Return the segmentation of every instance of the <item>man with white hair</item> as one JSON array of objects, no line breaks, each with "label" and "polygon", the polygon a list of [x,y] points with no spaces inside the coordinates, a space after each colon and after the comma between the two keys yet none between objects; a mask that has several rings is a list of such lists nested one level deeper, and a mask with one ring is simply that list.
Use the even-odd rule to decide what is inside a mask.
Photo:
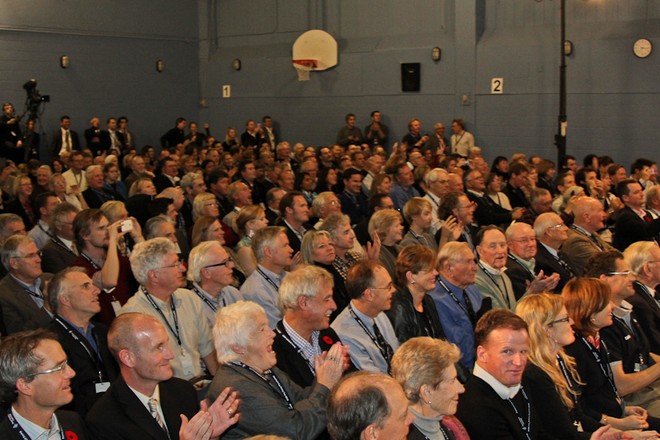
[{"label": "man with white hair", "polygon": [[656,184],[645,191],[645,208],[652,216],[655,219],[660,217],[660,185]]},{"label": "man with white hair", "polygon": [[200,319],[203,315],[203,302],[192,292],[182,287],[185,281],[183,264],[178,258],[174,244],[170,240],[161,237],[145,241],[136,245],[130,257],[131,267],[140,287],[133,297],[122,308],[118,314],[136,312],[151,315],[163,324],[170,334],[168,345],[174,354],[171,364],[176,377],[190,379],[204,374],[201,365],[202,359],[209,373],[215,374],[217,366],[211,333],[207,319]]},{"label": "man with white hair", "polygon": [[556,287],[552,291],[556,293],[560,293],[567,282],[575,276],[574,268],[563,258],[559,251],[568,236],[568,228],[560,216],[553,212],[550,212],[539,215],[534,223],[534,227],[537,243],[537,250],[535,258],[537,270],[542,270],[546,274],[559,274],[559,281]]},{"label": "man with white hair", "polygon": [[435,168],[425,175],[425,179],[426,193],[424,197],[430,201],[432,205],[432,223],[431,225],[432,233],[434,236],[441,227],[442,223],[438,215],[438,208],[440,205],[445,194],[449,192],[448,172],[444,169],[440,168]]},{"label": "man with white hair", "polygon": [[379,154],[372,154],[366,161],[366,165],[365,169],[367,173],[364,177],[362,181],[362,186],[361,188],[364,195],[368,197],[370,193],[373,180],[375,176],[381,173],[384,165],[385,161],[384,157]]},{"label": "man with white hair", "polygon": [[568,237],[564,243],[561,250],[562,255],[566,260],[574,269],[577,276],[581,276],[587,261],[594,255],[613,249],[614,248],[599,237],[598,231],[604,228],[607,215],[604,210],[602,203],[591,197],[584,196],[576,199],[571,202],[573,207],[574,221],[568,233]]},{"label": "man with white hair", "polygon": [[293,253],[285,229],[279,226],[269,226],[256,232],[252,240],[252,247],[258,264],[256,269],[246,280],[240,288],[240,293],[244,300],[258,303],[264,310],[268,318],[269,328],[274,328],[282,316],[278,306],[279,288],[286,273],[286,268],[290,266]]},{"label": "man with white hair", "polygon": [[182,206],[179,210],[179,215],[182,216],[186,225],[193,225],[193,217],[192,215],[194,198],[199,194],[206,192],[207,188],[201,173],[193,172],[189,172],[183,176],[180,182],[180,187],[184,194],[184,198]]},{"label": "man with white hair", "polygon": [[558,274],[545,275],[542,271],[537,271],[535,267],[536,262],[534,258],[537,252],[537,245],[535,232],[529,224],[525,223],[514,223],[507,228],[505,232],[508,250],[508,256],[506,264],[507,274],[512,284],[516,300],[520,300],[521,297],[527,293],[540,293],[553,290],[558,283],[560,278]]},{"label": "man with white hair", "polygon": [[[279,303],[284,315],[275,328],[275,338],[273,349],[277,355],[277,367],[286,372],[292,380],[302,387],[313,385],[315,377],[315,358],[320,356],[341,340],[330,326],[330,318],[336,307],[333,297],[333,278],[327,271],[317,266],[300,266],[285,276],[279,290]],[[348,348],[343,351],[348,365]]]},{"label": "man with white hair", "polygon": [[330,214],[337,213],[341,213],[341,203],[336,194],[330,191],[327,191],[319,193],[312,203],[312,213],[320,219],[314,226],[314,229],[320,229],[324,221]]},{"label": "man with white hair", "polygon": [[211,329],[215,321],[215,314],[217,310],[241,299],[240,292],[232,285],[234,263],[222,245],[217,241],[204,241],[193,248],[189,255],[187,277],[191,284],[190,288],[204,303],[203,309],[209,325]]},{"label": "man with white hair", "polygon": [[649,241],[641,241],[633,244],[624,251],[624,258],[629,265],[631,271],[637,275],[636,280],[632,282],[635,293],[626,300],[632,305],[638,320],[647,336],[653,353],[660,354],[660,305],[657,288],[660,283],[660,248],[657,243]]}]

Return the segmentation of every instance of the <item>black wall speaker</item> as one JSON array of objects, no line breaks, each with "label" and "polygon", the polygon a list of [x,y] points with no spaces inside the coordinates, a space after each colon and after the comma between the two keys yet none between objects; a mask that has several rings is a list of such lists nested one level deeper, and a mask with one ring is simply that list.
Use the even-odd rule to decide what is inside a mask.
[{"label": "black wall speaker", "polygon": [[420,73],[421,67],[420,63],[401,63],[401,70],[402,92],[415,92],[420,91]]}]

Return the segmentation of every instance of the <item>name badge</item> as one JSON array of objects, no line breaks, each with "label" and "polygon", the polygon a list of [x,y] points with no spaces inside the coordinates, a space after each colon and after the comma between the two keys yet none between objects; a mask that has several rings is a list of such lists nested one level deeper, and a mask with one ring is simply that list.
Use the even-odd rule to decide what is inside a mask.
[{"label": "name badge", "polygon": [[627,341],[631,339],[631,335],[629,334],[625,336],[624,339],[625,340]]},{"label": "name badge", "polygon": [[101,382],[95,384],[95,392],[98,393],[103,393],[107,391],[110,386],[110,382]]}]

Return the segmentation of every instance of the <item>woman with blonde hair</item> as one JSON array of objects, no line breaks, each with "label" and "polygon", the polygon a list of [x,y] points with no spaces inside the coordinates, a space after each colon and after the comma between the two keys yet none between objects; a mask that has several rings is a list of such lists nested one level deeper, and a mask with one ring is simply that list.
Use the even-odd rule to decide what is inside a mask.
[{"label": "woman with blonde hair", "polygon": [[460,360],[460,351],[457,346],[446,341],[429,337],[414,337],[399,347],[392,358],[391,374],[402,386],[410,404],[409,409],[414,416],[407,439],[412,440],[441,440],[445,439],[466,440],[470,438],[465,428],[455,416],[459,396],[465,389],[458,379],[455,364]]},{"label": "woman with blonde hair", "polygon": [[600,339],[599,330],[613,324],[612,315],[611,290],[608,284],[596,278],[575,278],[568,282],[561,295],[568,316],[573,322],[573,329],[575,333],[575,341],[565,347],[566,353],[575,359],[575,367],[584,385],[580,389],[580,401],[585,414],[600,423],[610,425],[615,428],[623,430],[645,429],[649,427],[649,422],[653,421],[652,429],[658,429],[655,419],[647,418],[647,411],[640,407],[624,405],[614,381],[610,365],[609,356],[605,342]]},{"label": "woman with blonde hair", "polygon": [[193,200],[192,214],[193,218],[193,222],[196,222],[200,217],[205,216],[209,216],[219,218],[220,213],[219,208],[216,197],[214,194],[206,192],[197,194]]},{"label": "woman with blonde hair", "polygon": [[246,276],[250,276],[257,266],[256,258],[251,247],[252,237],[257,231],[268,226],[268,221],[266,217],[264,208],[259,205],[249,205],[242,208],[236,218],[236,225],[241,237],[235,249],[237,260],[239,264],[245,271]]},{"label": "woman with blonde hair", "polygon": [[65,178],[59,173],[55,173],[50,176],[48,186],[50,191],[54,192],[61,202],[68,202],[80,210],[89,208],[78,186],[71,187],[71,192],[67,194],[66,188],[67,186]]},{"label": "woman with blonde hair", "polygon": [[322,230],[318,231],[312,230],[304,234],[301,246],[301,259],[302,263],[320,267],[328,271],[333,276],[333,299],[337,307],[335,311],[332,312],[331,321],[349,304],[350,298],[347,292],[344,278],[337,268],[332,264],[335,260],[336,254],[331,235],[328,231]]},{"label": "woman with blonde hair", "polygon": [[378,260],[388,271],[392,279],[396,279],[396,258],[401,249],[398,244],[403,237],[403,231],[402,218],[400,213],[393,209],[383,209],[374,213],[371,218],[368,225],[368,231],[371,236],[377,235],[381,243],[381,247]]}]

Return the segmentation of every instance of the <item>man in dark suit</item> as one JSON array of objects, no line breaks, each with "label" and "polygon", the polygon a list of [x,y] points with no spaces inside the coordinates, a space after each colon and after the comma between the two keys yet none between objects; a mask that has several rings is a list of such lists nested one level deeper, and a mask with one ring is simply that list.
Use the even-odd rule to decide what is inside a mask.
[{"label": "man in dark suit", "polygon": [[279,140],[279,134],[273,125],[273,121],[270,116],[266,115],[267,116],[263,116],[262,121],[263,124],[262,131],[263,140],[270,145],[270,146],[273,151]]},{"label": "man in dark suit", "polygon": [[[333,299],[332,276],[322,268],[314,266],[293,270],[283,279],[279,289],[280,304],[284,310],[284,318],[276,324],[273,350],[277,355],[277,367],[287,373],[292,380],[302,387],[313,385],[315,379],[314,358],[329,350],[334,344],[341,342],[335,331],[330,328],[330,315],[337,309]],[[349,364],[348,356],[344,361]]]},{"label": "man in dark suit", "polygon": [[46,438],[60,438],[84,440],[87,436],[82,420],[78,414],[57,409],[72,401],[73,396],[68,384],[75,373],[67,362],[67,356],[53,334],[43,329],[17,333],[4,339],[0,345],[0,399],[10,404],[11,408],[0,418],[0,438],[10,440]]},{"label": "man in dark suit", "polygon": [[657,288],[660,283],[660,247],[654,242],[641,241],[629,246],[624,253],[624,257],[631,269],[636,275],[636,279],[633,283],[635,294],[626,300],[632,305],[638,320],[647,337],[652,353],[660,354],[660,305]]},{"label": "man in dark suit", "polygon": [[302,238],[304,234],[311,227],[307,224],[310,214],[309,207],[302,193],[296,191],[292,191],[283,196],[280,203],[280,212],[281,216],[276,225],[285,227],[290,246],[293,250],[294,254],[300,251],[301,247]]},{"label": "man in dark suit", "polygon": [[627,179],[618,183],[616,187],[616,193],[618,194],[625,206],[617,215],[614,229],[613,246],[622,252],[631,244],[638,241],[645,241],[660,240],[660,218],[654,220],[651,213],[644,209],[644,191],[641,185],[637,180],[631,179]]},{"label": "man in dark suit", "polygon": [[60,129],[54,133],[52,143],[52,157],[57,158],[63,152],[69,152],[81,149],[78,133],[70,129],[71,121],[69,116],[64,115],[60,119]]},{"label": "man in dark suit", "polygon": [[514,223],[507,228],[505,234],[507,242],[508,252],[507,261],[506,265],[507,269],[506,273],[510,279],[517,300],[527,293],[540,293],[554,290],[560,278],[558,274],[546,274],[538,270],[535,266],[536,264],[535,257],[537,250],[536,234],[530,225],[526,223]]},{"label": "man in dark suit", "polygon": [[125,146],[125,142],[123,133],[117,131],[117,121],[115,117],[111,117],[107,119],[107,126],[106,130],[102,130],[100,134],[100,146],[102,150],[106,152],[112,149],[116,149],[119,151],[124,151]]},{"label": "man in dark suit", "polygon": [[73,222],[79,210],[73,205],[64,201],[58,205],[54,210],[51,216],[50,223],[50,231],[51,235],[50,239],[42,249],[42,269],[47,272],[56,273],[72,265],[73,261],[77,258],[77,254],[74,248],[74,242],[75,238],[73,230]]},{"label": "man in dark suit", "polygon": [[342,208],[342,212],[348,215],[351,220],[351,225],[356,225],[363,219],[369,216],[368,202],[366,197],[361,191],[363,177],[360,171],[355,168],[350,168],[343,172],[342,176],[344,184],[344,191],[340,194],[339,198]]},{"label": "man in dark suit", "polygon": [[168,343],[169,336],[164,326],[154,318],[140,313],[128,313],[119,316],[113,321],[108,334],[108,346],[119,363],[121,375],[98,401],[87,415],[86,421],[93,438],[100,440],[158,439],[162,440],[197,439],[211,431],[211,437],[217,437],[238,420],[237,408],[238,404],[237,395],[226,388],[211,406],[202,401],[200,410],[195,389],[189,382],[174,377],[169,361],[174,357]]},{"label": "man in dark suit", "polygon": [[544,213],[539,216],[534,223],[534,230],[536,234],[537,244],[537,252],[535,257],[537,270],[542,270],[547,276],[555,273],[559,274],[559,282],[552,292],[556,293],[560,293],[567,282],[576,275],[570,264],[561,257],[559,250],[568,237],[568,228],[564,223],[560,216],[553,212],[551,213]]},{"label": "man in dark suit", "polygon": [[527,325],[524,320],[510,311],[503,309],[495,309],[488,312],[478,321],[475,331],[475,342],[477,346],[477,359],[473,374],[465,385],[465,391],[460,397],[456,415],[466,428],[471,438],[480,439],[506,438],[520,440],[530,440],[546,438],[541,431],[542,427],[535,410],[534,403],[522,388],[521,383],[526,364],[529,347]]},{"label": "man in dark suit", "polygon": [[100,291],[87,275],[83,267],[70,267],[54,275],[49,286],[49,302],[55,315],[47,328],[55,333],[67,356],[69,365],[77,372],[71,382],[71,389],[75,399],[64,408],[74,410],[84,416],[94,403],[107,389],[118,374],[118,368],[108,349],[107,342],[107,328],[104,324],[91,321],[92,317],[100,311],[99,296]]},{"label": "man in dark suit", "polygon": [[0,333],[5,335],[46,326],[52,318],[42,290],[43,284],[40,252],[32,239],[22,235],[14,235],[6,240],[2,249],[2,263],[9,272],[0,282]]},{"label": "man in dark suit", "polygon": [[530,203],[522,188],[526,183],[529,173],[527,166],[523,163],[518,162],[511,165],[509,169],[510,175],[509,180],[505,189],[504,192],[508,197],[513,208],[519,207],[528,208],[530,207]]},{"label": "man in dark suit", "polygon": [[492,224],[498,226],[508,224],[513,220],[517,220],[521,218],[525,211],[524,209],[519,207],[511,211],[504,208],[497,204],[485,193],[486,187],[484,176],[479,170],[472,170],[467,172],[464,178],[464,182],[466,190],[466,194],[470,200],[476,204],[476,209],[474,213],[474,217],[478,225],[483,226],[487,226]]},{"label": "man in dark suit", "polygon": [[160,173],[152,180],[155,186],[158,193],[162,192],[165,188],[177,186],[179,181],[178,172],[178,166],[177,161],[171,158],[167,157],[161,161],[161,168]]}]

